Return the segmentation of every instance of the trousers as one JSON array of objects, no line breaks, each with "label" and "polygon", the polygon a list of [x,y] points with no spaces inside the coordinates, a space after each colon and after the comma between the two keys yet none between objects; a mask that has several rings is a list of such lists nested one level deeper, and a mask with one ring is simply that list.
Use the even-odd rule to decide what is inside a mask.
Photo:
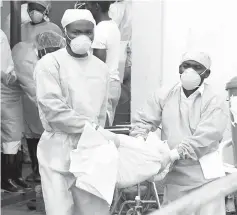
[{"label": "trousers", "polygon": [[60,215],[58,214],[67,215],[109,215],[109,207],[107,203],[103,200],[85,191],[78,188],[74,185],[76,179],[72,173],[68,172],[62,172],[56,171],[46,165],[39,164],[39,170],[41,177],[42,189],[45,206],[46,214],[49,215]]}]

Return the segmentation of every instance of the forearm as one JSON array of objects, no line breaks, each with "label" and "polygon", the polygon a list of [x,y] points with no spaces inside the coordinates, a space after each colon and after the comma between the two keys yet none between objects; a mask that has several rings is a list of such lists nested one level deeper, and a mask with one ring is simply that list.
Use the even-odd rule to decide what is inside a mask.
[{"label": "forearm", "polygon": [[196,130],[193,135],[183,139],[181,143],[177,146],[177,150],[182,160],[183,159],[190,159],[197,160],[201,158],[201,157],[218,149],[220,141],[222,140],[223,134],[225,130],[227,123],[228,116],[225,113],[221,108],[218,108],[212,111],[211,111],[202,118]]},{"label": "forearm", "polygon": [[80,114],[75,111],[72,109],[67,105],[61,101],[60,101],[55,98],[54,100],[49,101],[43,100],[45,101],[39,101],[39,109],[40,107],[42,114],[43,112],[43,117],[46,121],[49,126],[55,131],[63,132],[68,133],[82,133],[83,130],[86,122],[89,121],[93,122],[93,119],[90,118],[84,114]]}]

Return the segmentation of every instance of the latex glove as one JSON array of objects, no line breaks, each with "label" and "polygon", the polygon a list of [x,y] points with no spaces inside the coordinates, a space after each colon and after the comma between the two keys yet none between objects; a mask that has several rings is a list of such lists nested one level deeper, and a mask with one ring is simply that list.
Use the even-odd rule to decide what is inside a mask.
[{"label": "latex glove", "polygon": [[162,155],[161,168],[160,167],[159,173],[163,172],[166,168],[166,166],[167,168],[169,164],[171,168],[172,167],[174,162],[175,162],[175,161],[180,159],[180,157],[178,153],[177,149],[174,149],[172,150],[168,153],[165,151],[162,153],[161,151]]}]

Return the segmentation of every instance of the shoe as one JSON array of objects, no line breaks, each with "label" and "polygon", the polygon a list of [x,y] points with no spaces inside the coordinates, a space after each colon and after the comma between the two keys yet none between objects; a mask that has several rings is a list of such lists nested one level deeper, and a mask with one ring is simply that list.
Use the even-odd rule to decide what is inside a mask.
[{"label": "shoe", "polygon": [[21,187],[27,190],[32,190],[33,189],[30,185],[25,182],[23,178],[16,178],[18,179],[14,179],[15,183]]},{"label": "shoe", "polygon": [[16,184],[12,179],[8,179],[8,180],[5,181],[5,180],[1,182],[1,188],[4,192],[11,193],[25,193],[24,189],[23,189]]},{"label": "shoe", "polygon": [[3,190],[6,192],[13,193],[25,193],[24,189],[15,183],[14,179],[15,169],[15,155],[3,154],[2,153],[1,165],[2,171],[1,188]]}]

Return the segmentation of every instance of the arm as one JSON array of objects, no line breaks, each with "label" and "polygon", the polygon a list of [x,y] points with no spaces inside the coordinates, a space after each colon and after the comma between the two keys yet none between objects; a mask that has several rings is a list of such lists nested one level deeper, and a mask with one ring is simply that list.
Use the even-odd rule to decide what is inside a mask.
[{"label": "arm", "polygon": [[7,38],[4,32],[1,29],[1,82],[2,82],[7,85],[10,84],[14,83],[17,79],[14,68],[14,64],[12,58],[10,46]]},{"label": "arm", "polygon": [[109,72],[108,70],[108,75],[106,77],[107,81],[106,79],[106,87],[104,100],[100,111],[99,120],[99,124],[103,127],[105,127],[106,119],[106,115],[108,100],[109,83]]},{"label": "arm", "polygon": [[101,61],[106,62],[107,52],[107,40],[106,33],[103,27],[103,26],[98,25],[100,26],[96,26],[95,30],[95,34],[94,39],[92,46],[93,50],[93,55],[99,58]]},{"label": "arm", "polygon": [[[38,60],[36,55],[31,49],[30,51],[28,47],[26,48],[23,43],[17,43],[19,44],[15,45],[12,51],[13,58],[16,70],[17,77],[20,85],[24,92],[30,100],[32,100],[35,105],[37,105],[36,96],[36,88],[34,79],[33,75],[34,73],[34,69],[35,65]],[[27,59],[23,56],[28,50]]]},{"label": "arm", "polygon": [[161,91],[159,91],[152,94],[152,95],[147,101],[142,109],[136,113],[132,121],[133,127],[130,134],[132,136],[143,136],[145,139],[150,131],[155,131],[159,126],[161,122],[162,118],[162,104],[165,100],[162,98],[162,94],[163,95]]},{"label": "arm", "polygon": [[227,125],[228,116],[224,102],[218,103],[215,97],[202,114],[201,119],[194,134],[191,136],[186,138],[180,143],[176,149],[181,159],[190,159],[197,160],[203,156],[217,149],[220,141],[222,140],[223,134]]},{"label": "arm", "polygon": [[86,121],[90,121],[90,118],[82,114],[80,114],[71,108],[67,103],[66,99],[63,97],[60,84],[60,78],[58,72],[57,63],[50,55],[46,55],[45,57],[40,60],[36,66],[35,71],[36,88],[36,92],[38,104],[41,114],[41,119],[43,118],[51,128],[55,131],[59,131],[68,133],[73,134],[78,133],[82,133],[84,126]]}]

